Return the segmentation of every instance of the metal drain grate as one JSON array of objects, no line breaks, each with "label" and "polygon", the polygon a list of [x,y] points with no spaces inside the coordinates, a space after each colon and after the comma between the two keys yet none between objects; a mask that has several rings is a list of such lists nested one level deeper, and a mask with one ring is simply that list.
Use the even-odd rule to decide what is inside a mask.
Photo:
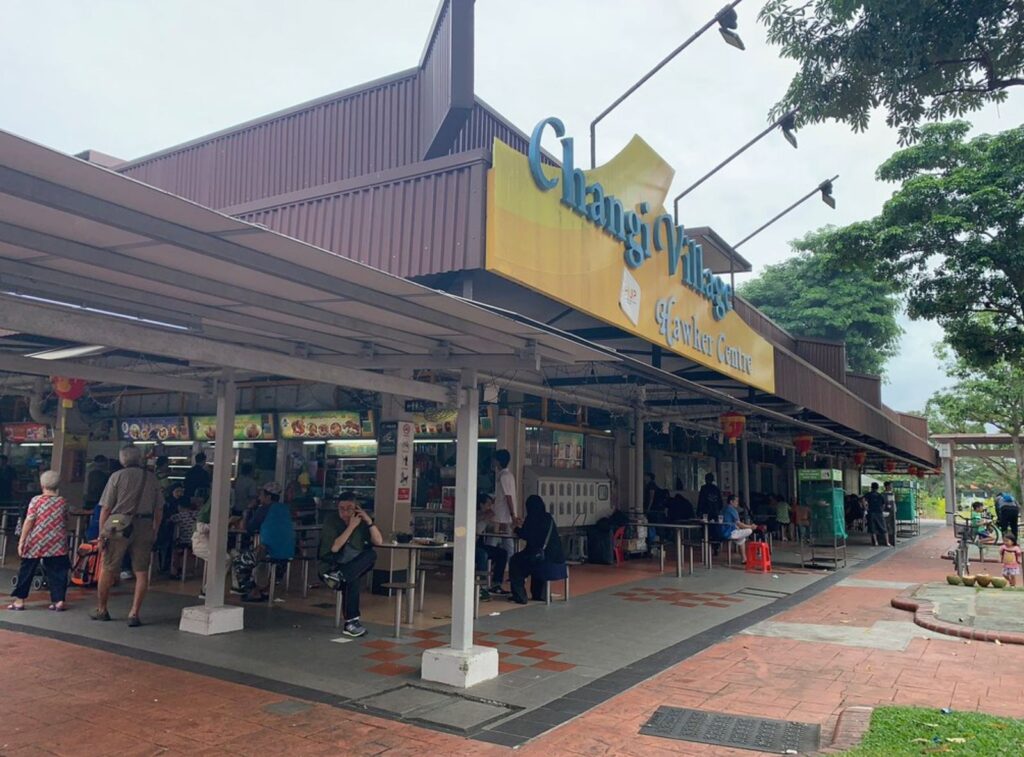
[{"label": "metal drain grate", "polygon": [[737,716],[721,713],[663,706],[659,708],[645,725],[641,727],[641,734],[714,745],[718,745],[766,752],[807,754],[817,750],[820,742],[820,726],[790,721]]}]

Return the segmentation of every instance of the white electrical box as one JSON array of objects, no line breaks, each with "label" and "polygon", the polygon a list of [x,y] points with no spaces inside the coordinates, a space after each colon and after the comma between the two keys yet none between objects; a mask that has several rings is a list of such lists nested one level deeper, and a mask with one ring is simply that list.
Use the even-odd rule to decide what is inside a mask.
[{"label": "white electrical box", "polygon": [[551,468],[529,467],[524,470],[523,498],[535,493],[542,498],[557,527],[563,528],[580,527],[594,524],[597,520],[610,514],[612,509],[610,480],[602,475],[585,471]]}]

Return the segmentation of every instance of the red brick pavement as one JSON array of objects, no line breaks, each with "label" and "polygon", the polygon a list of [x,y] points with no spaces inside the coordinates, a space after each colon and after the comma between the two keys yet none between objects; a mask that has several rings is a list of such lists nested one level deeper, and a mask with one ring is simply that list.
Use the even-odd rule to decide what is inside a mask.
[{"label": "red brick pavement", "polygon": [[[248,753],[314,755],[502,754],[510,750],[318,704],[303,714],[286,717],[268,714],[262,708],[283,698],[279,695],[46,639],[0,631],[0,682],[0,754],[189,755]],[[783,639],[738,635],[724,641],[520,748],[523,755],[733,755],[747,757],[756,753],[637,735],[639,728],[659,705],[672,705],[821,723],[826,740],[846,707],[892,703],[984,711],[999,715],[1024,716],[1024,680],[1011,672],[1024,666],[1024,648],[958,640],[914,640],[903,653]],[[888,606],[897,590],[833,587],[775,619],[796,622],[869,626],[877,620],[905,620],[910,616]],[[937,559],[951,538],[945,535],[924,540],[857,575],[861,578],[895,581],[940,580],[949,567]]]}]

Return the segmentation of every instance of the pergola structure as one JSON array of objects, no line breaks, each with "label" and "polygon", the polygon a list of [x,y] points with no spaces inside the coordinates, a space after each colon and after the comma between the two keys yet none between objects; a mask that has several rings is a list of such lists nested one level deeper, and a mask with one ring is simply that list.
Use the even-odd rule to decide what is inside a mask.
[{"label": "pergola structure", "polygon": [[955,467],[955,461],[957,457],[984,458],[1005,458],[1016,459],[1015,449],[1021,447],[1023,440],[1008,434],[988,433],[931,434],[932,441],[937,445],[942,464],[946,505],[946,519],[948,524],[952,524],[957,507]]},{"label": "pergola structure", "polygon": [[[216,439],[232,438],[238,378],[248,376],[282,377],[433,401],[458,409],[458,455],[451,646],[424,662],[424,676],[463,686],[497,675],[496,650],[473,647],[473,571],[479,398],[477,367],[484,365],[532,374],[549,365],[595,364],[618,360],[612,351],[590,347],[581,340],[514,319],[263,228],[237,220],[97,166],[0,131],[0,330],[0,372],[33,376],[65,375],[95,382],[217,396]],[[214,467],[208,588],[204,605],[183,610],[181,629],[206,634],[242,629],[243,609],[224,604],[231,458],[218,454]],[[459,377],[449,384],[418,381],[394,371],[415,366],[444,367]],[[63,354],[92,358],[48,360],[24,354],[24,340],[38,339],[62,348]]]}]

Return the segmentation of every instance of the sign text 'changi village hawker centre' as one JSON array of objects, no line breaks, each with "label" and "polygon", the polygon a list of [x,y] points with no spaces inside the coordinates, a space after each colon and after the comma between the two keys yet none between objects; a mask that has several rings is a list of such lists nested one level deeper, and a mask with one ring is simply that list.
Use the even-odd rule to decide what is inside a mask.
[{"label": "sign text 'changi village hawker centre'", "polygon": [[[488,182],[486,268],[574,308],[766,392],[775,391],[773,346],[750,328],[734,311],[732,287],[703,265],[703,247],[689,238],[662,205],[675,171],[638,136],[607,164],[586,174],[575,166],[573,141],[558,118],[546,118],[533,129],[527,156],[496,139]],[[543,164],[540,143],[546,129],[551,129],[562,144],[561,168]]]}]

